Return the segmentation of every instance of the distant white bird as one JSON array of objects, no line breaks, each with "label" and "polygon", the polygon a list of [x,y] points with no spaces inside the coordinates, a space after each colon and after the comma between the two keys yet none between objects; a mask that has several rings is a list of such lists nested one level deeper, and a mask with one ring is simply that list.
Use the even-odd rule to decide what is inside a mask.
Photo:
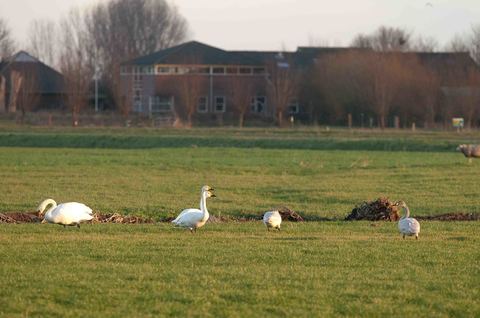
[{"label": "distant white bird", "polygon": [[172,223],[177,226],[190,229],[192,233],[198,228],[204,226],[208,219],[209,215],[206,204],[206,199],[210,197],[217,197],[213,193],[214,189],[207,185],[206,185],[201,188],[200,209],[196,209],[192,208],[183,210]]},{"label": "distant white bird", "polygon": [[42,223],[46,223],[46,222],[58,224],[65,226],[76,226],[80,229],[80,223],[86,221],[93,220],[92,209],[85,205],[81,203],[73,202],[63,203],[57,206],[57,204],[54,200],[50,199],[46,199],[39,205],[38,209],[39,215],[42,215],[48,206],[51,206],[47,211],[44,216]]},{"label": "distant white bird", "polygon": [[263,222],[266,226],[268,231],[271,228],[278,229],[280,232],[280,227],[282,220],[281,216],[279,212],[280,211],[268,211],[270,212],[266,212],[263,217]]},{"label": "distant white bird", "polygon": [[472,158],[480,158],[480,146],[478,145],[472,145],[462,144],[458,146],[456,150],[462,152],[466,158],[468,158],[469,165],[472,161]]},{"label": "distant white bird", "polygon": [[414,236],[417,240],[419,235],[420,229],[420,225],[418,221],[414,218],[410,218],[410,211],[408,207],[405,202],[401,201],[400,201],[396,203],[396,205],[401,207],[405,210],[405,214],[400,220],[398,223],[398,227],[401,234],[403,234],[404,239],[406,235],[410,236]]}]

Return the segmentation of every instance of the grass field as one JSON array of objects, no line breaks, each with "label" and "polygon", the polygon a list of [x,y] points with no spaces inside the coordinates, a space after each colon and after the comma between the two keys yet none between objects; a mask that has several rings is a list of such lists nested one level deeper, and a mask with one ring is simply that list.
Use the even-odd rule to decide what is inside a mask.
[{"label": "grass field", "polygon": [[287,223],[282,232],[267,232],[260,223],[209,224],[195,235],[163,225],[84,225],[80,230],[49,225],[20,225],[0,226],[0,275],[0,315],[7,317],[94,317],[147,316],[266,317],[358,316],[474,317],[480,314],[479,294],[480,279],[478,222],[453,223],[439,222],[424,222],[420,240],[403,240],[396,232],[395,224],[387,223],[375,228],[364,222],[312,222],[303,224]]},{"label": "grass field", "polygon": [[[173,228],[168,224],[146,225],[85,225],[80,229],[38,224],[0,225],[0,317],[46,316],[60,317],[177,316],[281,317],[342,316],[418,316],[422,317],[479,316],[480,277],[479,222],[423,222],[419,241],[401,239],[393,222],[373,227],[367,222],[337,222],[286,223],[281,233],[267,233],[259,222],[208,224],[195,235]],[[159,220],[177,214],[182,208],[198,206],[200,185],[214,185],[218,197],[207,202],[212,215],[244,216],[257,215],[272,207],[285,205],[313,220],[325,217],[341,219],[359,202],[383,196],[406,201],[415,216],[454,212],[480,212],[479,161],[469,165],[455,149],[456,144],[479,141],[479,133],[388,132],[305,129],[289,130],[267,129],[199,129],[189,130],[24,128],[0,127],[0,173],[2,180],[0,211],[33,211],[42,199],[51,197],[58,201],[82,201],[98,211],[148,216]]]}]

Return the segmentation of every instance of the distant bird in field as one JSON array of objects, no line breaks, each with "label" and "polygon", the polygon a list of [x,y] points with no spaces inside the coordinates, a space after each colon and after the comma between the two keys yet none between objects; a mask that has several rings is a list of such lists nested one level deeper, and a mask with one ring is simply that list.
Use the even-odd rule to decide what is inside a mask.
[{"label": "distant bird in field", "polygon": [[44,215],[42,223],[52,223],[62,225],[65,227],[68,226],[76,226],[80,229],[80,223],[85,221],[89,221],[93,219],[92,209],[85,205],[85,204],[74,202],[63,203],[58,205],[54,200],[50,199],[45,199],[39,206],[37,210],[40,216],[42,216],[47,207],[51,206]]},{"label": "distant bird in field", "polygon": [[403,236],[404,240],[406,235],[410,236],[414,236],[417,240],[419,235],[420,229],[420,225],[418,221],[414,218],[410,218],[410,211],[408,207],[404,201],[400,201],[395,204],[405,210],[405,214],[400,220],[398,223],[398,227],[400,232]]},{"label": "distant bird in field", "polygon": [[267,230],[270,230],[270,228],[277,229],[279,232],[282,220],[281,216],[279,212],[280,211],[269,211],[264,214],[263,218],[263,222],[267,228]]},{"label": "distant bird in field", "polygon": [[424,5],[427,6],[432,7],[433,9],[433,4],[430,2],[428,2]]},{"label": "distant bird in field", "polygon": [[204,226],[208,219],[209,215],[206,204],[206,199],[210,197],[216,197],[216,195],[212,192],[214,189],[207,185],[206,185],[201,188],[200,209],[196,209],[192,208],[183,210],[172,223],[177,226],[190,229],[191,233],[196,232],[196,229]]},{"label": "distant bird in field", "polygon": [[456,150],[462,152],[466,158],[468,158],[469,163],[473,162],[472,161],[472,158],[480,158],[480,145],[473,145],[461,144],[463,145],[459,145]]}]

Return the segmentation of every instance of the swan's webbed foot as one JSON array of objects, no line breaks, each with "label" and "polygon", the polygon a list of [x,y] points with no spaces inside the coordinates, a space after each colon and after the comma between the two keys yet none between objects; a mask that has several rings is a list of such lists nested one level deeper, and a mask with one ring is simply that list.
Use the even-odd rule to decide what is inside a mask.
[{"label": "swan's webbed foot", "polygon": [[281,231],[280,227],[278,227],[277,230],[280,231]]},{"label": "swan's webbed foot", "polygon": [[418,240],[418,235],[415,236],[416,240]]},{"label": "swan's webbed foot", "polygon": [[405,239],[405,234],[403,234],[403,239]]}]

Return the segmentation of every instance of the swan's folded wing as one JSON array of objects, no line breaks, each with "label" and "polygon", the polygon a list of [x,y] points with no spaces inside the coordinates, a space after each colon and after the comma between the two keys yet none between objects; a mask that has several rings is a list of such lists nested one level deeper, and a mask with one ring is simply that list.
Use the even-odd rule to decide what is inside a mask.
[{"label": "swan's folded wing", "polygon": [[173,221],[171,222],[177,225],[184,226],[193,226],[203,218],[203,214],[200,210],[196,209],[187,209],[183,211],[182,211],[178,217]]}]

